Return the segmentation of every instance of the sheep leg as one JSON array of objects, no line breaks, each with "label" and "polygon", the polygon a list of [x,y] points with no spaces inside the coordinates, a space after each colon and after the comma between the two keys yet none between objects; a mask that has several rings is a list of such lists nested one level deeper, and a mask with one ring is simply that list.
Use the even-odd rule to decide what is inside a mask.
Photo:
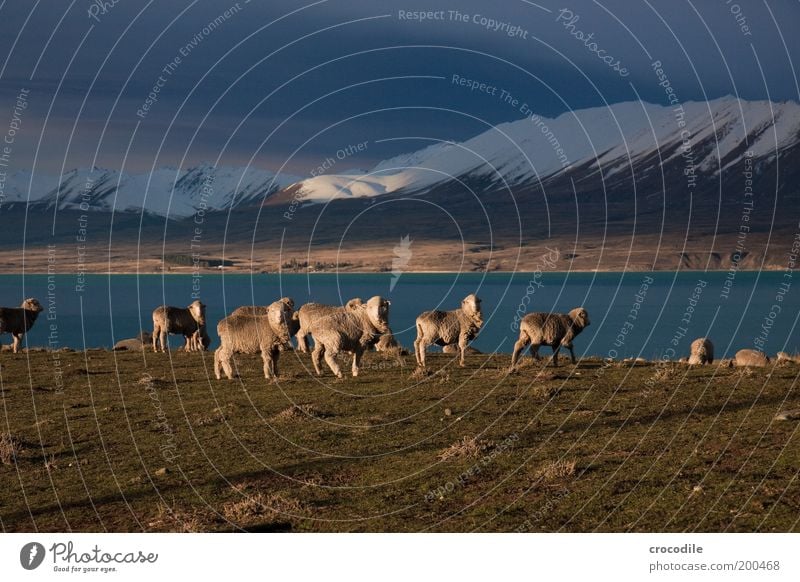
[{"label": "sheep leg", "polygon": [[468,344],[468,339],[466,335],[459,336],[459,341],[458,343],[460,351],[460,367],[465,367],[465,357],[466,351]]},{"label": "sheep leg", "polygon": [[152,344],[154,352],[158,352],[158,341],[160,334],[160,328],[156,325],[154,325],[154,327],[152,335]]},{"label": "sheep leg", "polygon": [[215,351],[214,356],[214,373],[217,380],[221,380],[221,364],[220,359],[221,361],[221,357],[222,346]]},{"label": "sheep leg", "polygon": [[307,331],[300,329],[296,335],[297,340],[298,350],[304,353],[308,353],[309,351],[308,344],[308,340]]},{"label": "sheep leg", "polygon": [[312,353],[312,362],[314,366],[317,376],[322,376],[321,363],[321,359],[325,351],[324,346],[319,342],[317,342]]},{"label": "sheep leg", "polygon": [[417,337],[414,342],[415,357],[417,362],[418,366],[423,367],[425,366],[424,359],[424,353],[425,349],[424,342],[424,333],[421,326],[417,323]]},{"label": "sheep leg", "polygon": [[572,364],[576,364],[576,359],[574,353],[573,347],[571,344],[567,346],[567,347],[570,353]]},{"label": "sheep leg", "polygon": [[343,376],[339,366],[335,358],[338,353],[337,351],[331,351],[326,349],[324,355],[325,360],[328,366],[337,378],[342,378]]},{"label": "sheep leg", "polygon": [[353,352],[352,373],[353,378],[359,376],[359,369],[360,361],[362,357],[363,353],[363,348],[358,348]]},{"label": "sheep leg", "polygon": [[273,348],[271,352],[272,373],[275,378],[279,377],[278,364],[280,353],[280,348]]},{"label": "sheep leg", "polygon": [[560,349],[561,345],[556,345],[558,346],[553,347],[553,350],[552,363],[554,367],[558,367],[558,353]]},{"label": "sheep leg", "polygon": [[164,353],[166,353],[168,349],[168,336],[167,332],[163,327],[160,334],[161,350]]},{"label": "sheep leg", "polygon": [[261,350],[263,365],[263,369],[265,378],[270,379],[275,377],[274,372],[274,355],[271,349],[263,349]]},{"label": "sheep leg", "polygon": [[522,352],[526,349],[530,342],[530,338],[526,334],[522,333],[516,343],[515,343],[512,355],[511,366],[512,370],[516,366],[518,359]]},{"label": "sheep leg", "polygon": [[233,379],[235,375],[233,369],[233,351],[226,349],[220,354],[220,359],[223,370],[225,374],[228,379]]},{"label": "sheep leg", "polygon": [[14,354],[18,353],[18,350],[21,343],[22,338],[22,334],[14,333],[12,334],[13,340],[12,348]]}]

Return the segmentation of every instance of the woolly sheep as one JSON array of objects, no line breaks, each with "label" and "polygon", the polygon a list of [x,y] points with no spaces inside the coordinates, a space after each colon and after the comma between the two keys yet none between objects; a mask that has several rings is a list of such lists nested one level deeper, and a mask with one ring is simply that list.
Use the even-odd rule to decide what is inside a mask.
[{"label": "woolly sheep", "polygon": [[752,349],[742,349],[737,352],[731,362],[731,366],[742,367],[765,367],[770,363],[770,359],[762,352]]},{"label": "woolly sheep", "polygon": [[[291,337],[295,337],[299,331],[300,327],[299,318],[299,312],[293,311],[295,303],[293,299],[289,297],[282,297],[279,301],[286,304],[292,312],[292,317],[289,323],[289,331]],[[240,306],[233,311],[230,315],[268,315],[271,306]]]},{"label": "woolly sheep", "polygon": [[474,294],[470,294],[462,300],[460,309],[445,312],[436,310],[424,312],[416,318],[417,337],[414,343],[416,362],[421,368],[425,368],[425,357],[428,346],[435,344],[441,346],[457,344],[460,351],[460,367],[465,365],[465,356],[469,342],[476,337],[483,323],[481,308],[481,300]]},{"label": "woolly sheep", "polygon": [[567,314],[537,312],[526,315],[520,323],[520,333],[519,338],[514,347],[511,364],[511,370],[516,366],[519,355],[530,345],[533,358],[538,359],[538,350],[541,345],[550,346],[553,350],[552,362],[554,366],[558,366],[558,352],[562,346],[569,350],[572,362],[576,363],[573,348],[573,340],[590,322],[587,310],[581,307],[572,310]]},{"label": "woolly sheep", "polygon": [[117,341],[113,347],[113,351],[144,351],[147,346],[152,344],[152,337],[150,333],[143,330],[137,337]]},{"label": "woolly sheep", "polygon": [[197,350],[205,343],[204,339],[207,335],[205,331],[205,314],[206,306],[197,299],[186,308],[181,308],[163,305],[155,309],[152,314],[153,322],[153,351],[158,352],[160,343],[162,353],[168,350],[167,334],[182,334],[186,339],[186,350],[191,351]]},{"label": "woolly sheep", "polygon": [[714,360],[714,350],[712,342],[707,338],[703,337],[693,341],[690,347],[690,355],[688,359],[688,365],[699,365],[712,364]]},{"label": "woolly sheep", "polygon": [[310,330],[313,322],[319,319],[328,317],[334,314],[342,312],[350,308],[363,304],[362,299],[356,297],[351,299],[343,306],[333,306],[315,303],[309,303],[302,305],[298,311],[298,318],[299,328],[296,333],[298,350],[304,353],[309,353],[308,338],[311,335]]},{"label": "woolly sheep", "polygon": [[[361,357],[366,350],[374,346],[382,335],[389,332],[389,301],[379,296],[374,296],[365,303],[350,303],[342,310],[338,310],[323,317],[314,318],[307,330],[314,337],[315,345],[312,355],[312,361],[317,375],[321,375],[321,360],[323,356],[329,368],[339,379],[343,376],[335,357],[340,352],[353,352],[352,376],[358,376]],[[303,320],[301,315],[301,326]]]},{"label": "woolly sheep", "polygon": [[13,336],[12,351],[16,354],[22,341],[24,334],[31,329],[39,314],[44,309],[36,298],[28,298],[23,301],[20,307],[16,308],[6,307],[0,307],[0,334],[9,333]]},{"label": "woolly sheep", "polygon": [[226,317],[218,323],[217,329],[221,344],[214,354],[214,369],[216,378],[221,380],[221,370],[229,380],[234,377],[232,363],[234,353],[256,354],[260,353],[262,357],[264,374],[267,379],[278,377],[278,362],[280,351],[290,346],[290,331],[289,327],[293,313],[289,303],[283,300],[279,300],[266,307],[264,311],[257,309],[244,310]]}]

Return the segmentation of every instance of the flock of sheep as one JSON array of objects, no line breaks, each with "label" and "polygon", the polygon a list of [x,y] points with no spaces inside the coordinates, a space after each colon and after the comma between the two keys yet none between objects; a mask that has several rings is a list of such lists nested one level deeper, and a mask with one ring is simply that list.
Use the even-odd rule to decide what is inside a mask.
[{"label": "flock of sheep", "polygon": [[[312,362],[317,376],[322,374],[321,362],[323,358],[335,376],[343,376],[335,356],[343,352],[352,354],[352,376],[358,376],[360,362],[364,352],[370,349],[381,351],[399,347],[389,327],[389,301],[378,295],[364,302],[357,297],[340,307],[307,302],[296,311],[293,299],[284,297],[267,306],[240,306],[216,325],[221,344],[214,353],[215,377],[220,380],[223,372],[228,379],[234,378],[233,357],[236,353],[261,354],[266,378],[277,378],[279,352],[292,349],[291,338],[297,337],[297,349],[306,354],[309,350],[309,336],[313,338]],[[424,370],[427,349],[433,344],[441,346],[448,352],[459,352],[462,367],[471,341],[477,336],[483,324],[481,300],[471,293],[461,301],[461,308],[450,311],[425,311],[417,317],[414,350],[418,366]],[[519,356],[529,347],[534,358],[538,359],[538,351],[541,345],[552,347],[552,365],[558,366],[558,353],[562,347],[569,350],[572,362],[576,363],[572,342],[590,322],[587,310],[579,306],[568,313],[530,313],[521,320],[518,340],[513,347],[511,370],[517,366]],[[168,334],[184,335],[186,351],[200,351],[209,349],[211,341],[206,329],[206,306],[197,300],[185,308],[160,306],[153,311],[153,331],[151,339],[154,351],[166,351]],[[17,353],[24,335],[33,325],[43,308],[37,299],[25,299],[19,308],[0,308],[0,333],[10,333],[13,338],[12,352]],[[689,357],[680,360],[692,365],[712,364],[714,359],[714,346],[708,338],[700,338],[692,342]],[[730,365],[738,366],[766,366],[771,360],[759,350],[744,349],[737,352]],[[778,360],[799,360],[779,351]],[[142,338],[126,342],[143,342]]]}]

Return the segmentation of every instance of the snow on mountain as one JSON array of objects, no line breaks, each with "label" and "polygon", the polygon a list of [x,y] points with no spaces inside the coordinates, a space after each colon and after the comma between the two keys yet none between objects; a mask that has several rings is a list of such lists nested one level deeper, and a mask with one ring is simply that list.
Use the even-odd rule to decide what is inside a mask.
[{"label": "snow on mountain", "polygon": [[74,169],[61,175],[34,174],[32,180],[30,171],[19,171],[8,176],[2,205],[11,207],[16,203],[27,203],[41,207],[90,211],[143,212],[174,218],[190,217],[199,210],[228,210],[231,206],[258,205],[267,196],[297,181],[297,176],[281,175],[255,168],[241,168],[203,164],[180,171],[175,168],[164,167],[142,174],[122,174],[118,171],[99,168]]},{"label": "snow on mountain", "polygon": [[725,159],[744,143],[756,158],[774,155],[776,151],[800,142],[800,104],[793,102],[746,101],[727,97],[708,102],[690,102],[677,106],[661,106],[637,101],[564,113],[552,120],[530,113],[521,120],[501,124],[463,143],[442,142],[382,162],[370,171],[362,174],[327,174],[299,182],[301,196],[308,202],[324,202],[335,198],[368,197],[395,192],[419,192],[455,178],[482,178],[512,185],[553,176],[568,168],[587,164],[612,174],[660,150],[663,163],[684,155],[690,156],[697,171],[715,175],[723,167],[735,164],[738,158]]}]

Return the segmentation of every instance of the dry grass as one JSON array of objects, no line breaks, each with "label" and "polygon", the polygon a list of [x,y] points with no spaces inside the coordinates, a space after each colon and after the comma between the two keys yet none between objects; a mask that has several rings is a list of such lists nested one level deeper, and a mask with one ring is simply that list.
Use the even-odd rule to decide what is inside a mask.
[{"label": "dry grass", "polygon": [[670,380],[676,377],[677,373],[674,365],[670,363],[671,364],[659,364],[656,370],[653,375],[653,380],[659,382],[665,382]]},{"label": "dry grass", "polygon": [[444,449],[438,455],[438,460],[445,461],[454,459],[471,458],[478,457],[482,452],[486,451],[492,447],[493,443],[483,441],[476,437],[470,437],[464,436],[463,438]]},{"label": "dry grass", "polygon": [[21,451],[22,447],[20,439],[8,433],[0,434],[0,462],[4,465],[11,465],[16,463],[17,456]]},{"label": "dry grass", "polygon": [[536,470],[534,477],[536,480],[551,481],[568,478],[575,475],[576,467],[576,460],[558,460],[547,463]]},{"label": "dry grass", "polygon": [[[222,507],[222,512],[226,519],[237,524],[248,524],[268,518],[273,519],[277,517],[289,518],[300,515],[303,510],[302,504],[296,499],[284,496],[278,493],[267,494],[259,492],[240,500],[227,503]],[[238,488],[233,489],[239,492]]]},{"label": "dry grass", "polygon": [[311,404],[300,404],[298,405],[294,405],[283,410],[272,417],[274,421],[291,422],[295,422],[308,420],[312,418],[317,418],[321,416],[318,410]]},{"label": "dry grass", "polygon": [[158,503],[157,508],[156,515],[147,525],[154,530],[175,533],[196,533],[207,531],[209,526],[207,516],[202,512],[195,510],[185,510],[175,505],[171,506],[162,501]]}]

